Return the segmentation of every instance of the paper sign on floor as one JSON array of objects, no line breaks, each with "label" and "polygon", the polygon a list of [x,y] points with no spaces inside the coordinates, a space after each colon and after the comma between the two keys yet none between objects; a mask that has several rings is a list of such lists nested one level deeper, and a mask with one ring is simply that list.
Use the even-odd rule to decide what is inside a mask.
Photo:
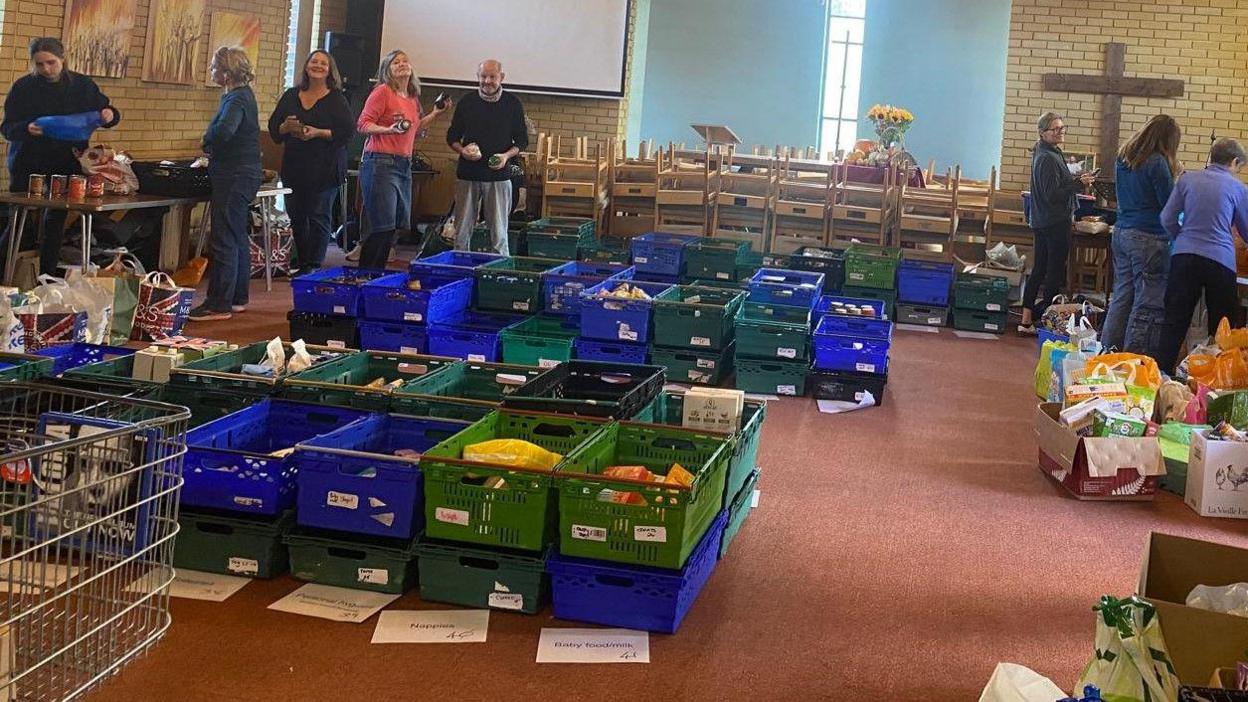
[{"label": "paper sign on floor", "polygon": [[489,610],[439,610],[435,611],[385,611],[380,614],[371,643],[376,644],[399,643],[475,643],[487,641]]},{"label": "paper sign on floor", "polygon": [[400,597],[396,594],[380,593],[309,583],[270,605],[268,609],[344,622],[361,623]]},{"label": "paper sign on floor", "polygon": [[896,323],[893,327],[897,330],[925,333],[939,333],[939,328],[932,326],[902,323]]},{"label": "paper sign on floor", "polygon": [[966,339],[995,340],[999,339],[1000,335],[981,332],[974,332],[957,330],[953,332],[956,337]]},{"label": "paper sign on floor", "polygon": [[542,628],[536,662],[541,663],[649,663],[649,633],[624,629],[580,629]]},{"label": "paper sign on floor", "polygon": [[47,588],[57,588],[76,575],[81,568],[57,564],[46,564],[25,560],[19,560],[0,564],[0,593],[31,594],[37,593]]},{"label": "paper sign on floor", "polygon": [[174,581],[170,584],[169,593],[171,597],[217,602],[225,601],[252,581],[248,578],[210,573],[192,570],[178,569]]},{"label": "paper sign on floor", "polygon": [[836,400],[817,400],[817,405],[820,412],[828,414],[836,414],[854,411],[875,406],[876,402],[872,394],[866,390],[862,392],[863,397],[861,401],[857,402],[852,402]]}]

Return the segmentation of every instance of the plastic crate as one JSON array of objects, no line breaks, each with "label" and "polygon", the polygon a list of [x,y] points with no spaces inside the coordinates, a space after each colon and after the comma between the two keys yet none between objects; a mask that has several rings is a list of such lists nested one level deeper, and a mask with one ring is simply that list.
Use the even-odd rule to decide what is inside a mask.
[{"label": "plastic crate", "polygon": [[484,264],[475,271],[477,288],[476,305],[479,310],[515,313],[535,313],[542,308],[543,275],[565,261],[547,258],[509,257]]},{"label": "plastic crate", "polygon": [[730,282],[737,280],[736,273],[738,265],[744,261],[745,254],[751,250],[748,242],[740,242],[729,239],[700,238],[688,243],[684,250],[684,270],[682,275],[687,278]]},{"label": "plastic crate", "polygon": [[742,291],[721,289],[699,286],[676,286],[655,297],[653,302],[654,324],[653,344],[672,348],[692,348],[706,350],[720,350],[730,344],[734,338],[735,322],[746,296]]},{"label": "plastic crate", "polygon": [[124,356],[133,355],[137,350],[124,347],[75,342],[68,344],[62,344],[46,347],[35,352],[34,355],[48,357],[54,360],[49,374],[58,376],[72,369]]},{"label": "plastic crate", "polygon": [[[671,426],[622,422],[609,425],[592,439],[567,455],[558,477],[561,555],[673,569],[680,568],[723,506],[727,470],[732,454],[732,435],[699,432]],[[666,475],[675,462],[694,475],[692,486],[686,487],[602,476],[602,471],[611,466],[644,466],[655,474]],[[630,502],[612,501],[626,494]]]},{"label": "plastic crate", "polygon": [[210,196],[212,188],[208,168],[192,167],[193,160],[183,160],[175,162],[162,161],[132,161],[130,165],[136,177],[139,193],[144,194],[184,198],[202,198]]},{"label": "plastic crate", "polygon": [[747,298],[743,305],[741,318],[737,321],[739,326],[741,320],[748,319],[763,322],[770,322],[801,325],[809,328],[812,316],[811,308],[801,306],[779,305],[768,303],[753,302]]},{"label": "plastic crate", "polygon": [[352,316],[331,315],[291,310],[287,315],[289,324],[289,340],[303,340],[309,344],[321,345],[337,349],[359,349],[357,318]]},{"label": "plastic crate", "polygon": [[40,355],[0,352],[0,380],[34,380],[52,373],[55,363],[55,359]]},{"label": "plastic crate", "polygon": [[763,321],[743,317],[737,321],[736,338],[736,353],[741,356],[760,358],[778,358],[792,360],[809,360],[809,326],[805,324],[793,324],[781,322]]},{"label": "plastic crate", "polygon": [[409,354],[421,354],[429,351],[428,338],[428,326],[422,323],[368,320],[362,319],[358,321],[359,342],[358,346],[364,350]]},{"label": "plastic crate", "polygon": [[889,319],[880,300],[869,298],[854,298],[835,295],[826,295],[821,297],[814,307],[811,317],[812,322],[816,323],[826,314],[849,314],[870,318]]},{"label": "plastic crate", "polygon": [[600,263],[613,263],[631,265],[631,252],[629,248],[629,240],[620,238],[614,239],[596,239],[587,246],[583,246],[579,253],[580,260],[590,261]]},{"label": "plastic crate", "polygon": [[[564,456],[598,433],[605,425],[605,421],[565,416],[513,412],[503,409],[491,413],[458,434],[432,448],[421,457],[421,468],[424,473],[426,534],[430,538],[534,551],[540,551],[555,538],[558,502],[554,492],[553,477],[560,466],[551,471],[539,471],[462,459],[464,447],[484,441],[503,438],[522,439]],[[502,487],[486,485],[493,479],[502,479]]]},{"label": "plastic crate", "polygon": [[953,311],[953,328],[963,331],[988,333],[1000,335],[1004,333],[1007,325],[1008,312],[990,312],[978,310],[959,308],[955,307]]},{"label": "plastic crate", "polygon": [[217,389],[169,384],[153,384],[148,388],[155,391],[151,399],[185,407],[190,411],[191,416],[187,426],[188,430],[202,425],[256,404],[265,396],[228,389]]},{"label": "plastic crate", "polygon": [[754,302],[798,306],[813,307],[823,294],[824,277],[822,273],[806,271],[792,271],[770,268],[762,268],[757,271],[749,284],[749,299]]},{"label": "plastic crate", "polygon": [[[391,396],[395,388],[462,362],[453,358],[370,351],[350,354],[287,377],[280,390],[282,398],[313,403],[350,407],[373,411],[387,411],[391,404]],[[378,380],[383,382],[379,385],[369,385]]]},{"label": "plastic crate", "polygon": [[941,307],[947,306],[954,277],[954,266],[948,263],[921,261],[906,259],[900,263],[897,275],[897,300],[901,302]]},{"label": "plastic crate", "polygon": [[631,240],[632,260],[637,273],[653,274],[677,278],[684,274],[684,250],[686,245],[701,238],[696,235],[656,232],[648,232],[635,237]]},{"label": "plastic crate", "polygon": [[592,236],[596,231],[595,220],[591,218],[554,216],[556,217],[545,217],[527,222],[526,231],[552,231],[566,233],[588,234]]},{"label": "plastic crate", "polygon": [[[173,368],[170,375],[170,385],[255,394],[269,394],[275,391],[287,374],[264,376],[245,374],[241,371],[244,365],[259,364],[266,360],[268,341],[261,341]],[[339,358],[345,353],[342,349],[320,346],[308,345],[307,349],[314,359],[314,366]],[[287,360],[293,356],[293,348],[288,342],[283,344]]]},{"label": "plastic crate", "polygon": [[[100,361],[65,371],[64,378],[90,384],[102,391],[120,388],[131,390],[147,390],[163,387],[163,383],[133,378],[134,356],[130,354]],[[0,354],[0,363],[5,362],[4,356]],[[4,370],[0,368],[0,377],[8,377],[3,375]],[[82,387],[92,387],[87,384]]]},{"label": "plastic crate", "polygon": [[824,287],[826,292],[838,292],[845,283],[845,249],[814,247],[800,247],[792,254],[787,257],[783,264],[771,266],[793,270],[819,272],[825,275]]},{"label": "plastic crate", "polygon": [[896,275],[901,253],[899,249],[854,243],[847,249],[845,259],[845,286],[885,289],[894,289],[896,284]]},{"label": "plastic crate", "polygon": [[[427,274],[396,273],[379,278],[364,285],[362,289],[362,314],[366,319],[428,324],[452,317],[468,308],[471,302],[474,283],[472,279],[454,279]],[[419,281],[422,287],[416,291],[408,287],[410,281]]]},{"label": "plastic crate", "polygon": [[299,444],[294,455],[297,471],[297,519],[300,526],[403,539],[415,537],[424,528],[423,478],[418,465],[419,456],[398,456],[394,452],[404,449],[422,453],[468,427],[469,422],[402,416],[371,415]]},{"label": "plastic crate", "polygon": [[[757,456],[761,438],[761,432],[767,411],[767,404],[763,401],[746,399],[743,404],[743,409],[738,427],[734,432],[733,453],[729,465],[725,486],[725,499],[726,503],[739,491],[751,472],[759,469]],[[683,406],[684,400],[682,392],[666,392],[662,395],[665,401],[663,411],[656,419],[656,423],[681,426],[683,421]]]},{"label": "plastic crate", "polygon": [[895,318],[895,307],[897,300],[897,293],[894,289],[852,287],[847,285],[842,288],[843,294],[850,297],[862,298],[874,300],[882,305],[882,312],[886,318],[891,319]]},{"label": "plastic crate", "polygon": [[617,281],[631,279],[634,272],[631,266],[621,264],[597,263],[578,261],[570,261],[551,270],[543,275],[543,308],[547,313],[565,315],[579,315],[582,293],[605,281]]},{"label": "plastic crate", "polygon": [[834,400],[858,403],[865,397],[864,392],[870,392],[877,406],[883,404],[884,392],[887,382],[887,376],[870,373],[847,371],[811,371],[807,381],[807,387],[812,397],[817,399]]},{"label": "plastic crate", "polygon": [[665,367],[668,382],[679,383],[692,383],[704,385],[717,385],[732,372],[735,342],[724,349],[717,351],[706,351],[683,348],[669,348],[653,346],[650,353],[652,365]]},{"label": "plastic crate", "polygon": [[529,255],[566,261],[577,259],[583,249],[592,245],[594,239],[592,231],[585,233],[558,231],[528,230],[526,234]]},{"label": "plastic crate", "polygon": [[718,550],[718,558],[722,559],[726,555],[731,542],[739,532],[753,508],[754,495],[760,475],[759,471],[755,470],[747,475],[747,479],[741,487],[733,496],[728,505],[727,513],[728,517]]},{"label": "plastic crate", "polygon": [[275,515],[294,506],[295,498],[295,465],[289,449],[320,434],[327,433],[364,416],[363,412],[351,409],[265,399],[255,404],[188,431],[181,500],[184,505],[258,514]]},{"label": "plastic crate", "polygon": [[175,568],[231,575],[261,578],[271,578],[286,573],[289,566],[287,548],[282,539],[294,524],[294,514],[288,511],[275,518],[268,518],[233,514],[212,510],[182,509],[178,516],[179,527],[173,564]]},{"label": "plastic crate", "polygon": [[541,368],[551,368],[572,358],[574,341],[579,332],[579,326],[575,320],[566,317],[541,315],[531,317],[500,332],[502,347],[502,360],[507,363],[523,365],[535,365]]},{"label": "plastic crate", "polygon": [[581,337],[575,340],[574,345],[576,358],[583,360],[633,364],[647,364],[649,360],[649,346],[644,343],[615,342]]},{"label": "plastic crate", "polygon": [[524,316],[467,311],[454,318],[430,325],[428,329],[428,352],[434,355],[452,356],[478,362],[494,362],[502,360],[501,331],[523,320]]},{"label": "plastic crate", "polygon": [[361,314],[360,303],[363,284],[388,275],[386,270],[374,270],[351,267],[336,267],[320,270],[294,278],[291,282],[294,310],[329,315],[345,315],[355,317]]},{"label": "plastic crate", "polygon": [[722,511],[713,521],[684,566],[679,570],[612,564],[553,554],[547,564],[551,579],[553,613],[557,618],[660,633],[675,634],[718,562],[718,554],[728,515]]},{"label": "plastic crate", "polygon": [[736,388],[749,393],[768,395],[791,396],[801,396],[805,394],[806,377],[808,369],[808,363],[797,361],[767,360],[739,357],[735,359]]},{"label": "plastic crate", "polygon": [[820,370],[856,371],[883,375],[887,373],[888,357],[890,343],[887,339],[845,335],[830,330],[829,322],[838,318],[834,315],[827,315],[821,321],[813,334],[814,360],[813,367]]},{"label": "plastic crate", "polygon": [[814,334],[828,334],[880,340],[891,341],[894,325],[889,321],[857,316],[834,314],[828,314],[821,317]]},{"label": "plastic crate", "polygon": [[671,284],[629,281],[629,285],[636,287],[650,296],[650,300],[613,296],[600,293],[614,291],[623,281],[607,280],[586,290],[581,298],[580,323],[582,337],[594,339],[642,343],[649,341],[651,334],[651,322],[653,311],[653,299],[671,288]]},{"label": "plastic crate", "polygon": [[289,550],[291,573],[295,578],[325,585],[395,594],[402,594],[417,584],[416,556],[413,543],[409,541],[321,533],[297,528],[284,537]]},{"label": "plastic crate", "polygon": [[484,264],[501,259],[506,257],[496,253],[475,252],[452,250],[411,261],[409,265],[409,273],[418,276],[435,275],[454,278],[475,278],[475,269]]},{"label": "plastic crate", "polygon": [[664,368],[658,366],[608,363],[573,360],[551,369],[502,399],[503,406],[512,409],[625,419],[638,418],[660,392],[665,382]]},{"label": "plastic crate", "polygon": [[399,388],[392,396],[392,411],[405,414],[477,421],[499,407],[502,397],[540,375],[544,371],[536,367],[478,362],[466,362],[414,381]]},{"label": "plastic crate", "polygon": [[425,601],[449,603],[467,607],[500,609],[536,614],[544,607],[549,598],[549,580],[545,571],[546,555],[500,549],[472,548],[450,542],[423,539],[417,547],[420,582],[420,598]]},{"label": "plastic crate", "polygon": [[959,274],[954,283],[954,293],[953,306],[958,309],[975,310],[990,312],[1004,312],[1008,310],[1009,284],[1004,278],[993,276],[965,273]]},{"label": "plastic crate", "polygon": [[948,318],[949,307],[919,305],[898,302],[895,311],[897,323],[930,326],[946,326]]}]

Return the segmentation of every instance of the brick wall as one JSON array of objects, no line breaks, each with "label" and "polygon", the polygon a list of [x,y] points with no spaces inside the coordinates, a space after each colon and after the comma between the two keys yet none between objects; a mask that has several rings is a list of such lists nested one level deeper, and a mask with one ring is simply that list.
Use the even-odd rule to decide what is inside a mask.
[{"label": "brick wall", "polygon": [[1027,188],[1030,164],[1029,149],[1036,139],[1035,120],[1048,109],[1064,113],[1069,129],[1065,151],[1095,154],[1099,142],[1100,96],[1043,91],[1041,75],[1050,72],[1102,73],[1104,66],[1104,42],[1115,41],[1126,44],[1126,76],[1184,79],[1185,95],[1178,99],[1123,98],[1120,138],[1124,142],[1154,114],[1164,112],[1175,117],[1184,131],[1179,157],[1189,169],[1201,167],[1206,159],[1210,133],[1248,138],[1248,106],[1242,95],[1248,69],[1248,0],[1160,0],[1156,2],[1109,1],[1090,4],[1081,0],[1013,0],[1007,64],[1006,104],[1001,168],[1003,188]]}]

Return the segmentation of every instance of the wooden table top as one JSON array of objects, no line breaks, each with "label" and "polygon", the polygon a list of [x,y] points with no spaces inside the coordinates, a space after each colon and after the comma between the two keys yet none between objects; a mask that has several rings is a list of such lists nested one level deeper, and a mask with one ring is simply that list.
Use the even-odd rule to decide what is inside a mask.
[{"label": "wooden table top", "polygon": [[[139,193],[124,195],[109,194],[99,198],[85,198],[78,200],[71,200],[65,197],[32,196],[26,193],[0,192],[0,204],[25,207],[95,213],[197,204],[208,200],[209,196],[182,197],[154,195]],[[267,186],[260,189],[257,194],[258,198],[275,197],[293,192],[289,188],[278,186]]]}]

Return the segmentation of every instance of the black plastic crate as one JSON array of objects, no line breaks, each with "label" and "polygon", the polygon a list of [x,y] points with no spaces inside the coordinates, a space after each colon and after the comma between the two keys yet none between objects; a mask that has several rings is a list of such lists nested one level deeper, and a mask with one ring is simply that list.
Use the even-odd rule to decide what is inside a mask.
[{"label": "black plastic crate", "polygon": [[191,161],[166,162],[156,161],[135,161],[130,164],[138,181],[138,193],[145,194],[176,197],[195,197],[211,195],[211,184],[207,168],[190,168]]},{"label": "black plastic crate", "polygon": [[869,391],[873,396],[876,406],[882,405],[888,376],[867,373],[826,371],[822,372],[812,371],[808,376],[806,386],[809,393],[816,399],[833,400],[852,402],[861,402],[864,391]]},{"label": "black plastic crate", "polygon": [[640,414],[648,409],[665,384],[665,368],[657,366],[573,360],[561,364],[549,370],[502,399],[503,406],[509,409],[603,417],[645,420]]},{"label": "black plastic crate", "polygon": [[301,339],[310,344],[320,345],[336,348],[359,349],[359,337],[356,318],[351,316],[335,315],[295,311],[291,310],[288,314],[290,330],[289,339],[293,341]]}]

